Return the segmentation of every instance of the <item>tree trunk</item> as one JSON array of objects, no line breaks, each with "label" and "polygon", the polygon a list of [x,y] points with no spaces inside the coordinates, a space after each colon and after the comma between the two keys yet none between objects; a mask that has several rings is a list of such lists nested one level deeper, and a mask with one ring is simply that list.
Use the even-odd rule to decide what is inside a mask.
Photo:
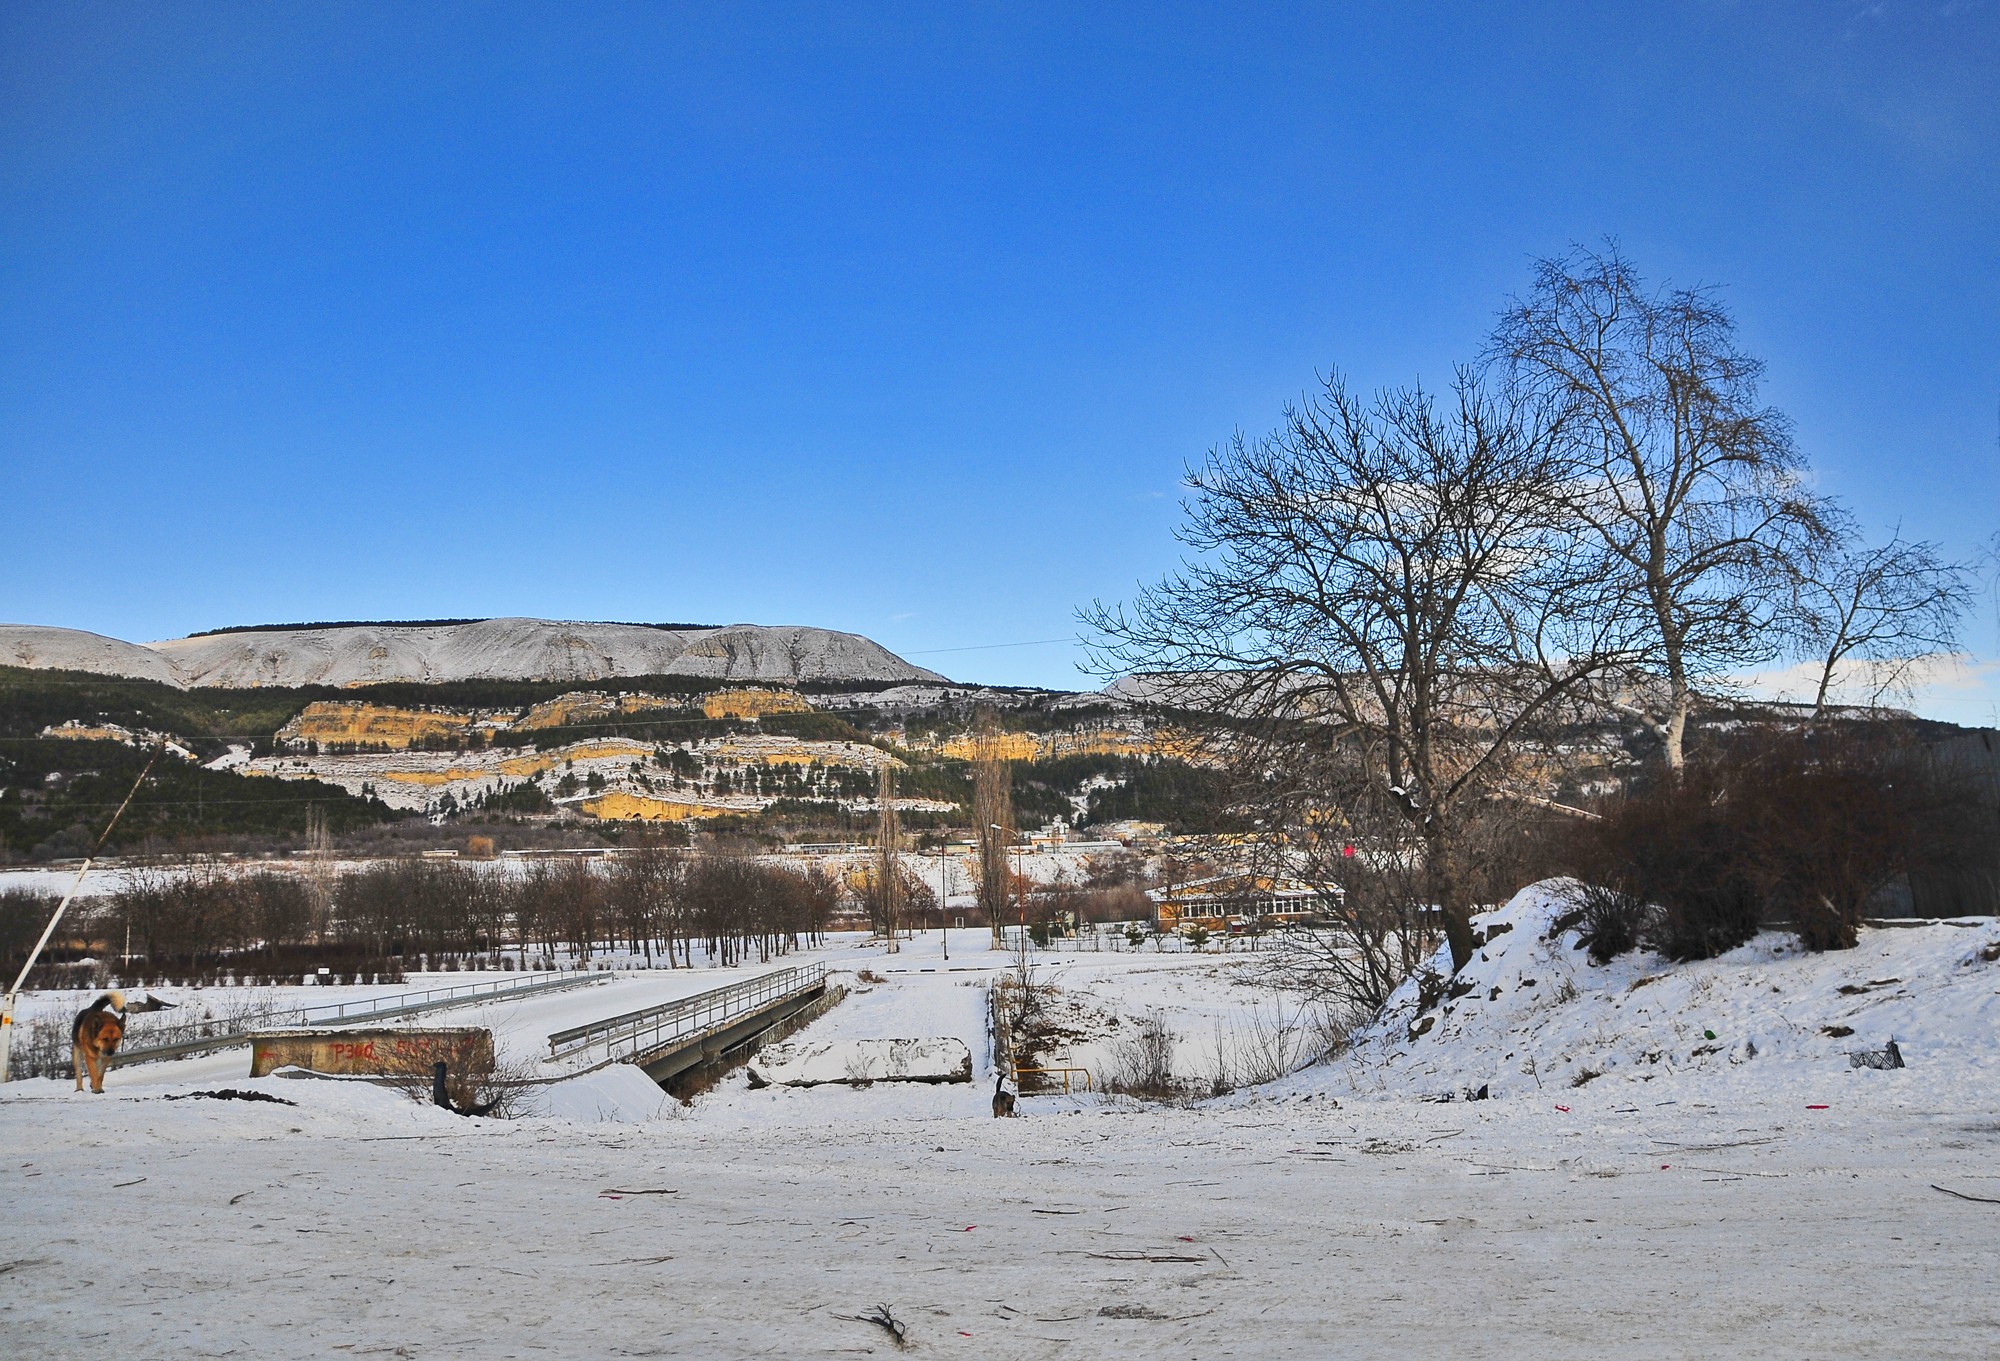
[{"label": "tree trunk", "polygon": [[1426,837],[1426,859],[1432,899],[1439,913],[1451,958],[1454,976],[1470,962],[1475,949],[1470,921],[1470,906],[1462,891],[1463,877],[1460,873],[1455,849],[1447,828],[1435,824]]},{"label": "tree trunk", "polygon": [[1692,705],[1692,695],[1684,681],[1677,681],[1673,683],[1670,713],[1662,735],[1664,740],[1664,760],[1669,771],[1677,780],[1685,765],[1684,739],[1687,721]]},{"label": "tree trunk", "polygon": [[1836,651],[1825,658],[1822,666],[1816,693],[1812,718],[1815,723],[1825,718],[1831,680],[1838,662],[1838,655]]}]

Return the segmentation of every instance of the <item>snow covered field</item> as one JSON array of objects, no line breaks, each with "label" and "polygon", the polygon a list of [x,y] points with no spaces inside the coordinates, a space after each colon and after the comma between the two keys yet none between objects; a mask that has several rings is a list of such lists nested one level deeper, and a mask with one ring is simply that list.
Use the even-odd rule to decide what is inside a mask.
[{"label": "snow covered field", "polygon": [[[913,1352],[942,1356],[1987,1357],[2000,1353],[2000,1203],[2000,1183],[2000,1073],[1991,1054],[2000,988],[1995,922],[1867,933],[1851,953],[1799,957],[1774,935],[1718,961],[1672,969],[1645,955],[1593,970],[1563,937],[1541,939],[1547,906],[1533,897],[1511,904],[1469,992],[1419,1040],[1395,1010],[1345,1059],[1187,1110],[1089,1098],[1028,1097],[1019,1121],[990,1120],[983,985],[1006,959],[963,932],[947,965],[931,938],[891,955],[847,941],[824,953],[836,968],[880,973],[797,1039],[960,1036],[975,1055],[972,1085],[750,1090],[739,1072],[685,1109],[622,1066],[545,1089],[547,1114],[508,1122],[461,1119],[364,1083],[244,1077],[245,1060],[228,1054],[117,1071],[102,1098],[39,1080],[0,1091],[8,1246],[0,1251],[0,1341],[18,1356],[792,1356],[894,1352],[888,1333],[857,1318],[882,1303],[907,1326]],[[1262,993],[1227,981],[1241,960],[1132,954],[1042,966],[1112,1011],[1157,1004],[1190,1028]],[[449,1011],[439,1024],[494,1023],[506,1050],[579,1014],[631,1009],[639,990],[714,986],[735,974],[642,975],[528,1002],[483,1023]],[[1850,1068],[1845,1055],[1894,1034],[1910,1065],[1897,1072]],[[296,1105],[175,1097],[226,1086],[281,1097]],[[1482,1082],[1494,1100],[1425,1101]]]}]

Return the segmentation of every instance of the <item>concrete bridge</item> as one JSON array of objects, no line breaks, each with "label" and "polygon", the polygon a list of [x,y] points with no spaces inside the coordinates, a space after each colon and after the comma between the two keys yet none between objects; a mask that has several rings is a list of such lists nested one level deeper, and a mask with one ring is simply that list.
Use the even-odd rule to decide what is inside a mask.
[{"label": "concrete bridge", "polygon": [[633,1063],[662,1085],[690,1069],[715,1059],[794,1017],[825,998],[827,986],[824,962],[788,968],[682,999],[551,1034],[548,1038],[551,1061],[582,1058],[585,1070],[619,1062]]}]

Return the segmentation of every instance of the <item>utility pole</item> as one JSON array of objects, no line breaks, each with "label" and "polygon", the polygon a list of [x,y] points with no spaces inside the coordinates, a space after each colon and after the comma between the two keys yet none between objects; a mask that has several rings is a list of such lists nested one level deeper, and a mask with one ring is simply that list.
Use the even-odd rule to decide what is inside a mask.
[{"label": "utility pole", "polygon": [[1019,933],[1018,948],[1021,967],[1025,971],[1028,945],[1028,926],[1026,908],[1026,885],[1021,866],[1021,852],[1017,835],[1014,848],[1015,888],[1019,912]]},{"label": "utility pole", "polygon": [[34,965],[113,830],[146,778],[164,746],[156,746],[132,787],[115,812],[27,958],[22,969],[0,1004],[0,1084],[9,1081],[12,1031],[17,997]]}]

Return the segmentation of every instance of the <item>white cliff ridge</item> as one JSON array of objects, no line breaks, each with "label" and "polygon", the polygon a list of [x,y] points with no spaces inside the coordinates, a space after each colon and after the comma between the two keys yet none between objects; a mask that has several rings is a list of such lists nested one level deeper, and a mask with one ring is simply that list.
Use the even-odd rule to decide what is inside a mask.
[{"label": "white cliff ridge", "polygon": [[583,681],[652,674],[679,675],[727,681],[804,682],[823,680],[943,681],[937,674],[912,665],[861,635],[808,627],[740,625],[705,629],[662,629],[643,625],[508,618],[451,624],[369,624],[234,631],[139,645],[73,629],[0,624],[0,664],[143,678],[179,686],[276,687],[496,679]]}]

